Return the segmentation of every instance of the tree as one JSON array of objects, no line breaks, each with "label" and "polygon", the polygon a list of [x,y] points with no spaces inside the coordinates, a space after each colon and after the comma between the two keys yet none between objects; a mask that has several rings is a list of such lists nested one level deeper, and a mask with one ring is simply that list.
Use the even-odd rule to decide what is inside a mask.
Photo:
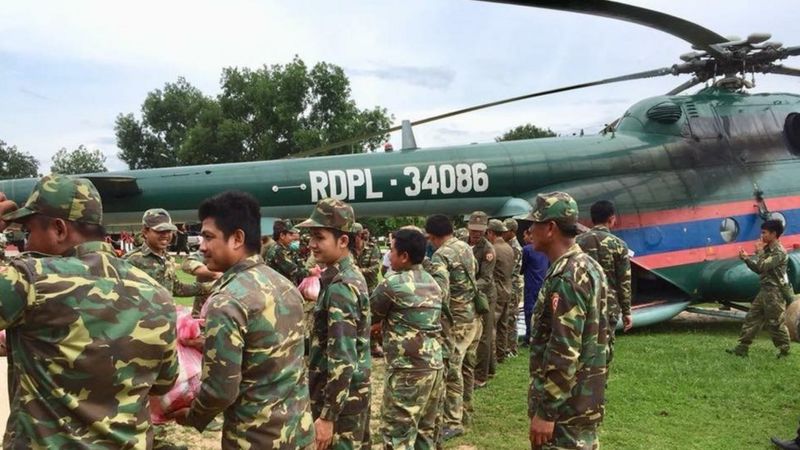
[{"label": "tree", "polygon": [[[289,64],[264,66],[255,70],[247,68],[225,68],[222,73],[220,94],[215,98],[208,97],[182,78],[148,94],[142,106],[142,120],[138,121],[132,114],[118,115],[115,128],[121,158],[133,169],[174,166],[179,165],[264,160],[283,158],[325,145],[389,128],[392,120],[384,108],[359,109],[351,97],[349,81],[340,66],[320,62],[310,68],[297,56]],[[335,154],[375,150],[388,136],[383,134],[352,145],[329,150],[320,154]]]},{"label": "tree", "polygon": [[0,179],[10,179],[36,177],[38,174],[39,163],[33,156],[26,152],[18,150],[16,146],[8,146],[4,141],[0,140]]},{"label": "tree", "polygon": [[79,145],[79,147],[71,151],[62,147],[52,158],[53,163],[50,170],[54,173],[65,174],[76,174],[102,172],[107,172],[105,165],[106,157],[99,149],[91,150],[87,149],[84,145]]},{"label": "tree", "polygon": [[540,128],[532,124],[524,124],[516,127],[508,131],[501,136],[495,138],[495,142],[543,138],[548,137],[556,137],[555,133],[549,129]]}]

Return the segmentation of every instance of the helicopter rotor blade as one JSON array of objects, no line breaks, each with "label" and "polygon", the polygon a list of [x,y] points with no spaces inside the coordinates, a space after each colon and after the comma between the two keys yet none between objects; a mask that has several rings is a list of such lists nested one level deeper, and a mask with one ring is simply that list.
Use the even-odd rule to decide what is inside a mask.
[{"label": "helicopter rotor blade", "polygon": [[780,74],[784,75],[795,76],[800,76],[800,69],[796,68],[788,67],[781,65],[773,65],[768,71],[768,73]]},{"label": "helicopter rotor blade", "polygon": [[688,80],[670,91],[665,95],[676,95],[702,82],[699,78],[693,77],[689,80]]},{"label": "helicopter rotor blade", "polygon": [[616,19],[633,23],[648,27],[670,34],[690,43],[700,49],[705,50],[714,56],[721,57],[725,56],[718,48],[712,47],[713,44],[726,43],[728,39],[706,28],[687,20],[649,9],[607,0],[484,0],[489,2],[510,4],[529,7],[535,7],[580,13]]},{"label": "helicopter rotor blade", "polygon": [[[421,119],[411,122],[412,126],[419,125],[478,110],[509,103],[552,94],[601,85],[646,78],[651,78],[674,74],[673,68],[667,67],[658,69],[641,72],[589,82],[566,86],[509,98],[468,107]],[[398,125],[391,128],[366,134],[345,140],[292,154],[291,158],[312,156],[378,136],[399,130],[403,125]]]}]

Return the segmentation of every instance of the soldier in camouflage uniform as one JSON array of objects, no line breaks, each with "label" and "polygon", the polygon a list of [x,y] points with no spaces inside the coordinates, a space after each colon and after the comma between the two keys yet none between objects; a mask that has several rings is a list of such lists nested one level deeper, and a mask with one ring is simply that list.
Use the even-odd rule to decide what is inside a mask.
[{"label": "soldier in camouflage uniform", "polygon": [[0,232],[0,263],[2,263],[6,262],[7,257],[6,256],[6,250],[8,242],[8,240],[4,232]]},{"label": "soldier in camouflage uniform", "polygon": [[273,225],[273,234],[274,244],[267,247],[265,262],[272,268],[288,279],[297,286],[306,276],[320,274],[318,269],[307,269],[299,258],[299,230],[286,221],[278,220]]},{"label": "soldier in camouflage uniform", "polygon": [[431,258],[431,274],[442,289],[443,293],[443,310],[451,316],[446,320],[449,330],[444,334],[448,341],[445,350],[447,361],[445,371],[445,395],[442,418],[443,423],[442,438],[447,439],[463,434],[464,399],[465,383],[462,370],[465,356],[470,345],[479,333],[480,321],[475,312],[474,301],[475,294],[474,279],[477,268],[477,263],[468,244],[454,237],[452,225],[447,217],[442,215],[434,215],[427,219],[425,228],[429,241],[436,250]]},{"label": "soldier in camouflage uniform", "polygon": [[308,365],[310,394],[318,449],[342,449],[369,448],[370,375],[371,367],[370,344],[370,312],[366,281],[356,266],[352,256],[355,244],[353,229],[355,217],[352,207],[341,201],[331,198],[319,200],[309,219],[297,226],[310,228],[311,239],[309,244],[317,263],[327,266],[320,280],[321,290],[315,306],[314,321]]},{"label": "soldier in camouflage uniform", "polygon": [[179,423],[192,426],[201,432],[220,412],[224,414],[221,449],[262,448],[291,450],[312,448],[314,441],[304,360],[302,297],[290,282],[266,265],[260,257],[260,215],[258,202],[247,193],[226,192],[203,202],[199,209],[203,239],[201,249],[211,270],[225,272],[210,295],[205,322],[205,342],[201,387],[190,408],[178,411],[175,415]]},{"label": "soldier in camouflage uniform", "polygon": [[[221,277],[222,273],[209,270],[204,262],[204,256],[199,250],[188,255],[182,263],[181,268],[184,272],[195,276],[197,283],[207,283],[212,282]],[[209,295],[199,295],[195,296],[191,313],[192,317],[199,318],[203,307]]]},{"label": "soldier in camouflage uniform", "polygon": [[556,192],[537,196],[533,211],[524,219],[534,222],[530,234],[534,247],[546,255],[551,263],[535,307],[531,341],[530,370],[532,380],[529,393],[530,440],[534,449],[576,449],[583,450],[600,448],[596,429],[603,419],[608,327],[606,300],[607,284],[601,267],[596,261],[584,253],[576,243],[578,210],[576,202],[566,193]]},{"label": "soldier in camouflage uniform", "polygon": [[0,328],[5,330],[9,355],[10,415],[4,439],[4,448],[149,448],[152,440],[148,406],[148,396],[165,394],[175,382],[178,370],[175,348],[175,311],[170,294],[143,271],[116,257],[111,246],[103,242],[102,203],[99,193],[89,180],[50,174],[38,182],[24,207],[19,209],[10,201],[0,201],[1,223],[18,222],[29,232],[29,250],[36,252],[21,255],[0,271]]},{"label": "soldier in camouflage uniform", "polygon": [[508,356],[516,356],[518,349],[517,319],[519,315],[519,308],[524,296],[524,278],[521,271],[522,263],[522,255],[523,249],[516,235],[518,228],[518,224],[515,219],[510,218],[503,221],[508,230],[503,237],[513,250],[515,260],[512,281],[512,296],[509,305],[508,329],[510,330],[508,337]]},{"label": "soldier in camouflage uniform", "polygon": [[378,275],[380,271],[382,263],[382,257],[380,249],[375,241],[370,239],[370,231],[362,226],[362,231],[358,232],[357,241],[356,264],[361,270],[367,283],[369,292],[372,293],[378,284]]},{"label": "soldier in camouflage uniform", "polygon": [[468,223],[468,242],[471,247],[478,265],[476,277],[476,288],[486,295],[489,303],[489,312],[480,316],[481,327],[475,340],[471,344],[466,357],[464,366],[465,394],[465,400],[470,411],[473,387],[484,387],[490,376],[494,375],[496,362],[495,351],[495,313],[497,294],[494,279],[494,273],[496,253],[492,244],[484,235],[488,226],[488,216],[482,210],[471,213]]},{"label": "soldier in camouflage uniform", "polygon": [[211,286],[199,283],[182,283],[177,276],[177,267],[174,259],[167,251],[173,233],[176,229],[168,212],[160,208],[147,210],[144,214],[142,220],[143,228],[142,232],[145,242],[140,247],[124,256],[130,263],[146,272],[175,296],[180,297],[186,297],[202,295],[207,295]]},{"label": "soldier in camouflage uniform", "polygon": [[784,318],[785,314],[785,301],[782,290],[788,282],[786,273],[788,261],[787,253],[778,239],[784,231],[783,224],[777,220],[767,220],[761,226],[761,243],[757,245],[757,252],[752,258],[741,248],[739,256],[751,270],[759,275],[760,281],[760,289],[749,310],[742,327],[738,345],[734,348],[725,351],[740,356],[747,356],[749,347],[762,327],[766,328],[770,334],[774,345],[779,349],[778,358],[789,355],[790,341]]},{"label": "soldier in camouflage uniform", "polygon": [[385,447],[397,450],[434,449],[437,441],[436,430],[436,420],[440,410],[444,391],[442,349],[437,338],[441,331],[440,323],[442,291],[432,276],[422,269],[421,264],[425,256],[426,239],[421,232],[409,229],[402,229],[395,233],[390,254],[392,273],[375,290],[370,301],[373,323],[381,323],[387,367],[382,408],[382,436]]},{"label": "soldier in camouflage uniform", "polygon": [[616,224],[616,216],[613,203],[603,200],[593,204],[590,210],[593,226],[590,230],[579,235],[576,240],[581,249],[590,256],[602,266],[609,286],[608,295],[609,333],[609,351],[607,362],[610,366],[614,354],[615,330],[621,314],[624,330],[628,331],[633,325],[631,310],[631,270],[629,252],[626,243],[618,237],[612,234],[610,230]]},{"label": "soldier in camouflage uniform", "polygon": [[493,273],[496,293],[495,314],[495,329],[494,352],[497,363],[502,363],[505,359],[508,352],[508,337],[510,333],[508,317],[510,313],[510,304],[512,296],[512,281],[515,262],[515,256],[513,250],[503,237],[508,230],[502,221],[495,219],[490,219],[486,237],[492,244],[496,253],[495,260],[495,265]]}]

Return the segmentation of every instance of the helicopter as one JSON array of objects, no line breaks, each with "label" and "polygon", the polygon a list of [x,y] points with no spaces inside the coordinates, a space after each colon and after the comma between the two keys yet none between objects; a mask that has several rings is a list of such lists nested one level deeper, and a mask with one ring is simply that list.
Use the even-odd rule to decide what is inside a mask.
[{"label": "helicopter", "polygon": [[[351,203],[358,216],[421,215],[440,213],[459,216],[480,209],[497,218],[524,215],[539,192],[568,191],[579,203],[582,223],[588,223],[588,206],[601,199],[615,202],[619,219],[615,233],[627,242],[632,252],[635,325],[643,326],[670,319],[694,303],[713,301],[745,309],[739,302],[751,300],[758,291],[758,279],[736,256],[739,248],[755,243],[763,220],[774,218],[784,222],[786,230],[781,242],[790,250],[788,277],[795,290],[800,290],[800,163],[800,95],[788,93],[748,93],[753,73],[800,76],[800,70],[779,63],[800,53],[800,46],[783,46],[764,33],[754,33],[744,39],[728,38],[678,17],[614,1],[546,0],[515,1],[497,0],[513,7],[539,7],[621,20],[664,31],[694,46],[672,66],[541,91],[470,107],[399,125],[379,134],[402,130],[402,148],[396,152],[317,157],[313,155],[366,139],[361,136],[301,153],[294,159],[139,170],[80,175],[93,181],[103,197],[106,224],[138,225],[144,210],[159,207],[169,210],[177,222],[196,220],[196,207],[206,198],[230,189],[248,192],[260,202],[264,228],[277,217],[305,217],[320,198],[335,197]],[[418,149],[412,127],[498,105],[590,87],[663,76],[689,77],[669,92],[636,102],[597,135],[574,136]],[[0,191],[19,203],[30,194],[36,179],[0,181]],[[683,94],[697,85],[706,85],[695,94]]]}]

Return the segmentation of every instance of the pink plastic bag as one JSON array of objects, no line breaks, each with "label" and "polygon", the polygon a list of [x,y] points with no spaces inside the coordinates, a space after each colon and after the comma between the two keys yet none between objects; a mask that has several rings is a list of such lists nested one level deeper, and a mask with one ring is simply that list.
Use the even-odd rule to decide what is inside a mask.
[{"label": "pink plastic bag", "polygon": [[180,409],[190,406],[200,387],[200,380],[202,369],[202,353],[195,348],[185,346],[181,342],[188,339],[195,339],[201,335],[201,320],[191,318],[190,309],[178,306],[177,333],[178,337],[177,350],[179,369],[179,374],[174,386],[169,392],[160,397],[150,397],[150,412],[152,424],[161,424],[169,421],[166,416]]},{"label": "pink plastic bag", "polygon": [[320,289],[320,276],[318,275],[305,277],[298,286],[298,289],[305,299],[309,301],[316,301],[319,295]]}]

